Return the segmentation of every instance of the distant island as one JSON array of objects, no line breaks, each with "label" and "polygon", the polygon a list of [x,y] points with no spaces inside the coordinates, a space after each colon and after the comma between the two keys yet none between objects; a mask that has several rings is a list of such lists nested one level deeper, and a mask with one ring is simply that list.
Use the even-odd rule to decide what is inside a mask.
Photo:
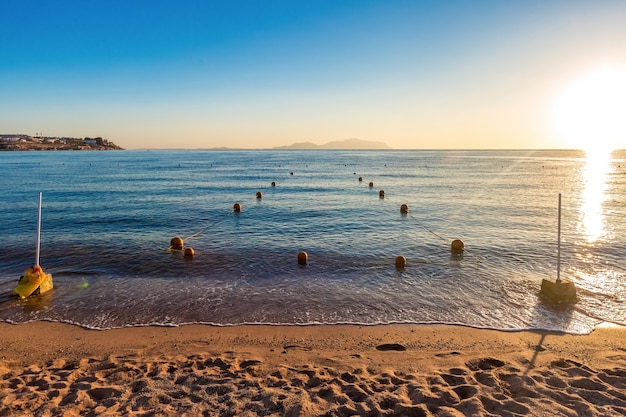
[{"label": "distant island", "polygon": [[91,138],[87,137],[83,138],[31,136],[22,134],[0,134],[0,151],[42,151],[65,150],[121,150],[124,149],[107,140],[100,137]]},{"label": "distant island", "polygon": [[323,145],[319,145],[309,142],[305,142],[295,143],[291,145],[271,148],[278,150],[379,150],[392,149],[389,146],[382,142],[374,141],[370,141],[352,138],[350,139],[329,142]]}]

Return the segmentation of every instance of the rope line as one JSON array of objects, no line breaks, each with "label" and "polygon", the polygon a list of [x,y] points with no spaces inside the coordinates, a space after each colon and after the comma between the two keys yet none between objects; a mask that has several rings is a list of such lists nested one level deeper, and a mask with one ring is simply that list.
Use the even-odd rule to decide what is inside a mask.
[{"label": "rope line", "polygon": [[223,221],[229,216],[234,213],[234,210],[231,210],[227,215],[220,219],[214,221],[197,232],[184,238],[185,241],[199,236],[203,234],[206,231],[217,224]]},{"label": "rope line", "polygon": [[[446,238],[435,232],[427,227],[412,214],[409,207],[409,212],[403,214],[409,217],[415,221],[421,228],[450,245],[455,239],[450,238]],[[479,257],[476,257],[475,262],[481,264],[487,263],[485,260]],[[472,251],[468,251],[464,246],[462,255],[473,255]],[[380,199],[388,200],[393,199],[386,195],[380,196],[380,190],[378,193]],[[427,261],[425,262],[416,262],[419,263],[438,263],[431,261]],[[369,189],[373,188],[368,186]]]},{"label": "rope line", "polygon": [[[203,228],[196,232],[182,239],[185,241],[195,238],[202,235],[205,232],[219,223],[225,220],[229,216],[236,212],[235,211],[234,207],[228,214],[221,218],[214,221],[207,225]],[[167,250],[177,252],[184,252],[184,250],[174,248],[170,245]],[[260,198],[255,196],[251,201],[257,200],[257,202]],[[263,186],[261,189],[265,190],[269,188]],[[275,187],[270,187],[273,188]]]},{"label": "rope line", "polygon": [[[415,220],[418,225],[425,230],[443,241],[447,243],[451,243],[454,239],[448,239],[443,237],[425,226],[412,214],[409,206],[409,211],[405,214]],[[379,195],[379,199],[389,200],[390,199],[394,199],[384,195],[386,196],[380,197]],[[370,188],[372,187],[367,187]]]},{"label": "rope line", "polygon": [[408,216],[410,217],[415,220],[416,220],[416,223],[425,230],[430,233],[447,243],[451,242],[454,239],[447,239],[436,233],[425,226],[420,222],[419,222],[415,216],[413,216],[409,211]]}]

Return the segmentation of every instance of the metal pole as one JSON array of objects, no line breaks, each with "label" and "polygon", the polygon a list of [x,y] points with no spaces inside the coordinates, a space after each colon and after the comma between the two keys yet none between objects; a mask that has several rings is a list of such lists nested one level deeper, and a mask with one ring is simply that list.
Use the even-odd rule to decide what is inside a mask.
[{"label": "metal pole", "polygon": [[561,193],[559,193],[558,196],[558,227],[557,250],[557,275],[556,282],[560,282],[560,256],[561,254],[560,243],[561,237],[560,239],[561,231]]},{"label": "metal pole", "polygon": [[42,198],[42,194],[40,191],[39,195],[38,210],[37,236],[36,243],[36,259],[35,266],[39,266],[40,252],[40,244],[41,222],[41,214]]}]

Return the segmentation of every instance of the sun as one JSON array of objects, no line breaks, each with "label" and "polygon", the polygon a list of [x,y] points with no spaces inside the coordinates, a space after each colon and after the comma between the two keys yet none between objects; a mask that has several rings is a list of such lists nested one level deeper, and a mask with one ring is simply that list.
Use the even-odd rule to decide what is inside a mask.
[{"label": "sun", "polygon": [[556,98],[553,104],[553,117],[555,129],[558,135],[572,147],[587,150],[596,150],[600,149],[611,150],[626,143],[626,69],[611,68],[606,66],[600,69],[587,74],[570,83]]}]

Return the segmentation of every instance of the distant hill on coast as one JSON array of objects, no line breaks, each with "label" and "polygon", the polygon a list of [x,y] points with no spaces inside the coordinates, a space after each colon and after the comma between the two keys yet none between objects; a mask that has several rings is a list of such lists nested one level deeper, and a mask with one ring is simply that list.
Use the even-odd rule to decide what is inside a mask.
[{"label": "distant hill on coast", "polygon": [[112,142],[100,137],[92,138],[50,137],[36,136],[32,137],[24,134],[0,134],[0,151],[39,151],[44,150],[48,151],[59,150],[119,150],[123,149]]},{"label": "distant hill on coast", "polygon": [[392,149],[389,146],[382,142],[357,139],[353,138],[339,141],[334,141],[321,145],[317,145],[310,142],[301,142],[286,146],[275,147],[271,149],[283,150],[377,150]]}]

